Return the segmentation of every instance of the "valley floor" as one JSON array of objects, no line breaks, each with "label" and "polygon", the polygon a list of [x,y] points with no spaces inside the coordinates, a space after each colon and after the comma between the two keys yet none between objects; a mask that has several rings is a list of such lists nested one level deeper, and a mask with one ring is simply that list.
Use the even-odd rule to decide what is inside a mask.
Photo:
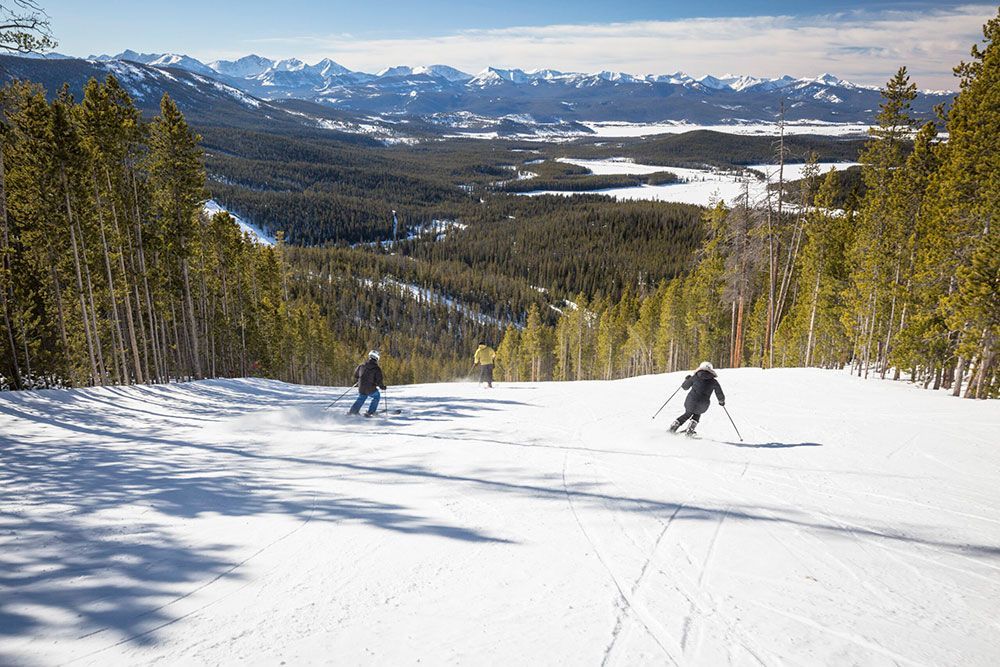
[{"label": "valley floor", "polygon": [[716,404],[705,414],[699,440],[665,433],[682,404],[679,395],[654,423],[649,417],[683,378],[678,373],[613,382],[502,384],[490,392],[469,382],[389,388],[387,418],[347,418],[347,398],[331,412],[322,408],[342,391],[250,380],[0,394],[0,663],[7,665],[94,664],[535,664],[996,665],[1000,656],[1000,402],[968,402],[894,382],[864,381],[833,371],[745,369],[720,373],[743,443]]}]

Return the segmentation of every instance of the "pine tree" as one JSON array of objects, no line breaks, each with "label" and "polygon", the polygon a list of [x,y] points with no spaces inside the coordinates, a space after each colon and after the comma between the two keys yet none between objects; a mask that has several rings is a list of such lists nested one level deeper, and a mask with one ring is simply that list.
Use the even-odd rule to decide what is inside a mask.
[{"label": "pine tree", "polygon": [[887,351],[884,341],[891,335],[895,302],[903,258],[905,230],[899,229],[898,216],[894,216],[892,196],[892,179],[905,162],[905,149],[914,127],[910,106],[916,95],[916,86],[911,83],[905,67],[900,68],[882,91],[883,100],[876,118],[876,126],[870,129],[871,138],[861,156],[863,176],[868,191],[857,219],[857,231],[851,254],[852,307],[854,319],[861,324],[856,330],[855,361],[858,372],[866,376],[873,365],[884,371],[888,362]]},{"label": "pine tree", "polygon": [[[971,60],[958,66],[955,71],[960,78],[960,92],[947,118],[948,142],[940,167],[933,179],[928,198],[934,204],[926,209],[926,223],[930,230],[923,265],[938,263],[944,271],[958,267],[971,267],[974,256],[982,257],[982,248],[990,245],[992,232],[1000,221],[1000,10],[984,27],[984,46],[973,46]],[[966,396],[978,395],[995,369],[994,337],[991,333],[988,318],[978,317],[968,304],[984,301],[957,296],[940,301],[940,314],[950,328],[957,355],[953,376],[953,394],[960,395],[967,368],[972,368],[972,378],[967,387]],[[961,289],[956,278],[949,283],[948,292],[954,294]],[[965,289],[972,289],[970,279],[966,278]]]},{"label": "pine tree", "polygon": [[186,326],[186,342],[189,347],[191,373],[197,378],[203,377],[201,333],[197,324],[191,285],[190,262],[197,252],[198,234],[198,217],[202,204],[205,200],[204,173],[198,135],[191,131],[176,105],[166,93],[161,100],[161,115],[155,119],[150,129],[150,150],[148,165],[154,208],[164,225],[169,225],[169,233],[165,235],[168,252],[176,261],[183,292],[181,308]]}]

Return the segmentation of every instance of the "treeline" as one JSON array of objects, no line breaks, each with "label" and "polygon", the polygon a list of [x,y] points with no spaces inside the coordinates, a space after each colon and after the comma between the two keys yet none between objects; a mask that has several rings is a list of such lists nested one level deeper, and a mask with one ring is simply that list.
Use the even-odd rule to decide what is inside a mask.
[{"label": "treeline", "polygon": [[212,177],[208,184],[211,195],[230,209],[251,220],[269,233],[284,230],[288,242],[297,245],[317,245],[331,243],[354,243],[385,238],[391,227],[391,212],[393,208],[407,211],[410,218],[425,222],[469,200],[469,195],[450,182],[448,173],[429,174],[427,169],[398,163],[376,148],[351,145],[336,140],[289,136],[227,128],[206,128],[207,167]]},{"label": "treeline", "polygon": [[350,384],[352,371],[364,350],[376,348],[382,352],[382,364],[389,384],[452,380],[469,373],[474,349],[480,340],[497,342],[506,323],[519,323],[528,307],[544,303],[541,293],[514,279],[486,274],[454,262],[427,264],[396,254],[340,248],[287,248],[290,269],[290,289],[294,298],[316,304],[330,333],[355,355],[335,363],[330,368],[337,384]]},{"label": "treeline", "polygon": [[161,114],[149,123],[143,121],[129,96],[112,76],[103,83],[91,80],[78,104],[65,88],[49,102],[40,86],[16,82],[0,92],[0,312],[0,387],[13,389],[170,381],[178,379],[259,374],[305,382],[323,382],[333,358],[341,354],[315,305],[289,299],[287,273],[278,249],[253,244],[228,215],[204,216],[205,176],[199,140],[169,97],[162,98]]},{"label": "treeline", "polygon": [[[573,156],[594,158],[627,156],[642,164],[698,168],[708,165],[720,168],[770,163],[775,153],[774,138],[770,136],[739,135],[708,130],[695,130],[679,134],[669,134],[632,141],[627,140],[609,146],[607,142],[581,141],[570,145]],[[863,139],[830,137],[813,135],[790,135],[785,137],[784,149],[789,162],[804,163],[809,155],[815,153],[820,161],[838,162],[855,161],[864,143]]]},{"label": "treeline", "polygon": [[569,192],[577,192],[627,187],[636,187],[644,184],[655,185],[663,185],[677,182],[678,178],[675,174],[665,171],[644,175],[593,175],[573,176],[558,178],[528,178],[503,182],[499,189],[508,192],[556,191]]},{"label": "treeline", "polygon": [[[212,197],[271,234],[282,229],[288,242],[295,245],[355,244],[391,238],[391,210],[399,210],[405,225],[426,225],[433,220],[477,217],[481,199],[488,201],[498,193],[549,190],[574,192],[619,187],[668,184],[678,180],[669,170],[646,175],[593,175],[587,168],[558,161],[560,155],[597,158],[630,156],[639,161],[658,164],[727,166],[768,162],[775,153],[771,137],[748,137],[705,131],[641,140],[629,140],[596,146],[587,141],[554,145],[498,140],[453,139],[387,147],[357,137],[348,142],[339,134],[306,129],[262,131],[245,128],[202,126],[209,179],[207,186]],[[788,160],[802,162],[812,150],[823,160],[855,160],[862,142],[826,137],[788,136],[784,149]],[[518,180],[517,174],[530,171],[538,177]]]},{"label": "treeline", "polygon": [[1000,16],[985,25],[986,46],[973,48],[971,61],[956,67],[961,90],[945,119],[949,141],[939,141],[934,122],[918,127],[909,110],[917,92],[904,67],[885,86],[881,107],[861,157],[865,193],[854,209],[835,210],[839,188],[836,171],[821,178],[813,167],[801,184],[802,203],[790,212],[771,192],[763,203],[741,198],[730,207],[721,204],[706,214],[708,235],[698,253],[698,263],[689,275],[663,283],[646,296],[627,289],[620,301],[588,303],[582,296],[554,327],[544,325],[537,309],[530,312],[525,330],[508,329],[500,349],[500,362],[508,380],[610,378],[691,367],[704,358],[721,365],[849,367],[860,376],[901,377],[975,398],[1000,397],[997,350],[1000,331],[1000,28]]}]

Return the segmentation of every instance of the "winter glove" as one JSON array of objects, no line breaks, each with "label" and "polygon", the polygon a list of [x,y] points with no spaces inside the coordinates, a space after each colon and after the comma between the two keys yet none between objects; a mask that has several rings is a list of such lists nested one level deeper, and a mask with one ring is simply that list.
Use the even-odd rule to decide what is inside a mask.
[{"label": "winter glove", "polygon": [[725,402],[724,400],[720,400],[718,403],[719,405],[724,407],[725,406]]},{"label": "winter glove", "polygon": [[387,386],[386,385],[382,385],[380,388],[384,391],[385,390],[387,390]]}]

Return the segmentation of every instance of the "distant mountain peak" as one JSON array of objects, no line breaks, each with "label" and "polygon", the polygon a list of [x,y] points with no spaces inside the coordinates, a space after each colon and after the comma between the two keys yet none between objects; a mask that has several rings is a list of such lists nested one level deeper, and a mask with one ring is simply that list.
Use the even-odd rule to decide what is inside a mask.
[{"label": "distant mountain peak", "polygon": [[335,76],[351,73],[352,71],[329,58],[325,58],[310,67],[311,70],[315,71],[324,77]]},{"label": "distant mountain peak", "polygon": [[214,70],[200,61],[182,54],[167,53],[145,63],[154,67],[173,67],[205,75],[211,76],[215,74]]},{"label": "distant mountain peak", "polygon": [[217,60],[207,64],[208,66],[217,72],[226,76],[237,78],[247,78],[256,76],[268,69],[274,64],[273,60],[254,54],[250,54],[233,61],[225,60]]}]

